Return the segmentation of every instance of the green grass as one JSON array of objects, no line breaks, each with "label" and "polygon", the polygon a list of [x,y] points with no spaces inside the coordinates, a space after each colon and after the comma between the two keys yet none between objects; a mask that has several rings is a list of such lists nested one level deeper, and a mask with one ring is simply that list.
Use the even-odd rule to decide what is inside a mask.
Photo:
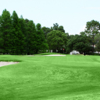
[{"label": "green grass", "polygon": [[43,53],[35,54],[35,56],[38,55],[48,55],[59,54],[63,54],[61,53],[57,53],[51,52],[53,53],[49,52],[47,53]]},{"label": "green grass", "polygon": [[0,100],[100,100],[100,57],[98,56],[85,56],[69,55],[61,57],[62,56],[56,56],[58,57],[52,56],[18,56],[12,55],[14,56],[8,55],[0,55],[0,61],[18,61],[21,63],[6,66],[2,67],[0,67]]}]

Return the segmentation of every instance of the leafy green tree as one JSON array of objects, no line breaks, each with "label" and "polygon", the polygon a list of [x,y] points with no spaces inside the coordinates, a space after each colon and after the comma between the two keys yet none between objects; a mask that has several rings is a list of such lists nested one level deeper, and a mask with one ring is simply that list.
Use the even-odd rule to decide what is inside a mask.
[{"label": "leafy green tree", "polygon": [[12,25],[11,24],[11,17],[9,11],[8,12],[5,8],[5,10],[3,10],[2,16],[0,18],[0,35],[1,39],[0,40],[2,44],[1,45],[3,53],[6,54],[7,53],[8,54],[10,50],[10,42],[11,44],[10,40],[11,36],[10,37]]},{"label": "leafy green tree", "polygon": [[58,30],[65,33],[65,31],[63,27],[64,26],[59,26],[58,23],[53,24],[53,27],[50,28],[46,27],[42,27],[42,29],[45,35],[46,40],[47,38],[47,34],[54,30]]},{"label": "leafy green tree", "polygon": [[66,34],[62,32],[57,30],[54,30],[50,32],[50,34],[49,32],[47,36],[47,40],[49,47],[49,49],[51,49],[55,51],[55,50],[59,50],[65,48],[66,48],[67,40],[67,35]]},{"label": "leafy green tree", "polygon": [[58,30],[65,33],[65,31],[63,27],[64,26],[60,26],[59,25]]},{"label": "leafy green tree", "polygon": [[100,34],[97,34],[95,37],[96,50],[100,52]]},{"label": "leafy green tree", "polygon": [[85,36],[86,36],[86,34],[83,30],[81,33],[80,31],[80,35]]},{"label": "leafy green tree", "polygon": [[65,33],[64,27],[63,26],[59,26],[59,25],[60,24],[57,23],[53,24],[53,27],[51,27],[51,30],[58,30]]},{"label": "leafy green tree", "polygon": [[72,35],[70,38],[69,40],[68,38],[67,47],[68,52],[72,51],[73,50],[77,50],[81,53],[89,53],[91,50],[90,42],[88,38],[88,36],[82,35],[74,35],[76,36]]},{"label": "leafy green tree", "polygon": [[80,31],[80,36],[86,37],[86,39],[89,43],[91,47],[92,44],[92,40],[93,41],[91,37],[87,35],[85,31],[81,32]]},{"label": "leafy green tree", "polygon": [[53,24],[52,30],[53,29],[54,30],[58,30],[59,25],[60,24],[57,23]]},{"label": "leafy green tree", "polygon": [[42,27],[42,29],[45,35],[45,38],[47,38],[47,34],[53,30],[47,27]]},{"label": "leafy green tree", "polygon": [[91,37],[93,41],[92,40],[93,50],[92,50],[94,53],[94,48],[95,42],[94,41],[95,35],[99,33],[100,27],[100,25],[98,21],[93,20],[88,22],[87,21],[86,27],[86,31],[85,29],[86,34],[90,36]]}]

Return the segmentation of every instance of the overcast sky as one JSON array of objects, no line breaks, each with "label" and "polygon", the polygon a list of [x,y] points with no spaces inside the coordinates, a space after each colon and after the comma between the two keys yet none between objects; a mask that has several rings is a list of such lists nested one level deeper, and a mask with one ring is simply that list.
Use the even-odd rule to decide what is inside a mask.
[{"label": "overcast sky", "polygon": [[59,25],[63,25],[66,32],[68,32],[70,34],[79,34],[82,30],[83,32],[87,21],[95,20],[100,22],[100,0],[0,0],[0,15],[1,15],[3,10],[6,9],[12,14],[13,11],[15,10],[20,18],[21,14],[25,20],[26,19],[33,20],[35,24],[39,23],[43,26],[49,27],[53,26],[54,23],[58,23]]}]

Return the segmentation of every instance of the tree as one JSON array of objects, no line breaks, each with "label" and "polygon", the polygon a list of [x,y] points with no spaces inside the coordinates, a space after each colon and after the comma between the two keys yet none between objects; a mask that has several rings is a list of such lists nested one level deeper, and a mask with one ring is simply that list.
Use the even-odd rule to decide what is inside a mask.
[{"label": "tree", "polygon": [[12,25],[11,22],[11,17],[9,11],[8,12],[5,8],[5,10],[3,10],[2,16],[0,18],[0,38],[1,36],[0,40],[2,44],[1,45],[2,51],[4,54],[9,53],[10,49],[10,42],[11,44],[10,40],[11,36],[10,37]]},{"label": "tree", "polygon": [[19,18],[19,20],[20,27],[22,34],[21,39],[23,40],[20,41],[22,46],[20,47],[21,51],[21,54],[27,54],[27,47],[26,36],[26,32],[27,34],[25,19],[24,21],[23,17]]},{"label": "tree", "polygon": [[54,30],[50,32],[50,34],[49,32],[47,36],[47,40],[49,47],[49,49],[58,50],[65,48],[66,48],[67,40],[67,35],[66,34],[62,32],[57,30]]},{"label": "tree", "polygon": [[45,37],[45,36],[41,27],[41,24],[39,22],[36,26],[36,38],[35,38],[37,42],[37,45],[35,49],[35,53],[38,53],[39,50],[44,50],[48,49],[48,45],[46,40]]},{"label": "tree", "polygon": [[85,36],[86,36],[86,34],[83,30],[81,33],[80,31],[80,35]]},{"label": "tree", "polygon": [[28,54],[34,54],[35,53],[35,49],[37,46],[37,42],[36,38],[37,40],[36,34],[36,30],[35,25],[32,20],[31,20],[27,22],[26,33],[26,41],[27,47],[26,45],[27,53]]},{"label": "tree", "polygon": [[58,30],[65,33],[64,27],[63,26],[59,26],[59,25],[60,24],[57,23],[53,24],[53,27],[51,27],[51,30]]},{"label": "tree", "polygon": [[100,27],[100,25],[98,21],[93,20],[88,22],[87,21],[86,27],[86,31],[85,29],[86,34],[90,36],[91,37],[93,41],[92,42],[93,48],[92,52],[94,52],[94,45],[95,45],[94,41],[95,35],[99,33]]},{"label": "tree", "polygon": [[47,34],[53,30],[47,27],[42,27],[42,29],[45,35],[46,40],[47,38]]},{"label": "tree", "polygon": [[65,31],[63,27],[64,26],[60,26],[59,25],[58,30],[65,33]]},{"label": "tree", "polygon": [[95,37],[96,50],[100,52],[100,34],[97,34]]},{"label": "tree", "polygon": [[65,33],[65,31],[63,27],[64,26],[59,26],[58,23],[53,24],[53,27],[50,28],[46,27],[42,27],[42,29],[45,35],[46,40],[47,38],[47,34],[54,30],[58,30]]},{"label": "tree", "polygon": [[24,36],[21,30],[21,26],[20,25],[18,16],[16,12],[14,10],[11,18],[12,22],[12,28],[11,41],[11,51],[12,49],[11,53],[14,54],[18,54],[16,55],[21,54],[22,54],[24,48],[22,48],[24,41]]},{"label": "tree", "polygon": [[81,53],[89,53],[90,50],[91,52],[90,40],[89,42],[88,36],[82,35],[74,35],[76,36],[72,35],[71,36],[68,40],[67,44],[67,48],[68,52],[72,51],[73,50],[77,50]]},{"label": "tree", "polygon": [[3,53],[3,41],[1,29],[1,15],[0,17],[0,53]]},{"label": "tree", "polygon": [[52,29],[54,30],[58,30],[59,25],[57,24],[59,23],[55,23],[55,25],[54,23]]}]

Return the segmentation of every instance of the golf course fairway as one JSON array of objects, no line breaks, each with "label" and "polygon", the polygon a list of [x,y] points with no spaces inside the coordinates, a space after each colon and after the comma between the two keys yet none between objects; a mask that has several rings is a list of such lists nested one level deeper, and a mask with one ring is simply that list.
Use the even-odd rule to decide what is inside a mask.
[{"label": "golf course fairway", "polygon": [[100,100],[100,56],[90,56],[76,55],[56,56],[39,56],[41,55],[35,56],[26,56],[8,55],[0,55],[0,61],[16,61],[20,63],[9,65],[5,65],[7,66],[0,67],[0,100]]}]

